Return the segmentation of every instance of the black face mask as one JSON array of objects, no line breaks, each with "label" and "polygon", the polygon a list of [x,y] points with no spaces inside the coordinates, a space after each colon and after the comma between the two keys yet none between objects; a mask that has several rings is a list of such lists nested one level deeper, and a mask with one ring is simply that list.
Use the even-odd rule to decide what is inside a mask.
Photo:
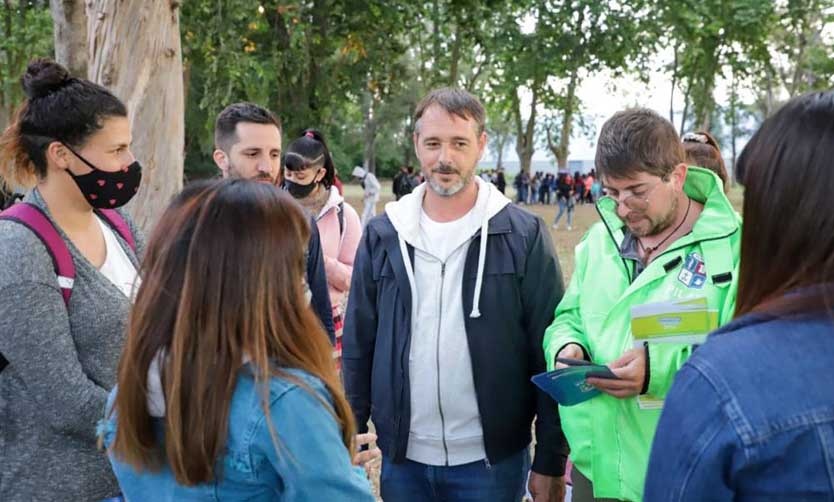
[{"label": "black face mask", "polygon": [[68,172],[91,207],[98,209],[104,209],[121,207],[130,201],[138,190],[141,182],[142,175],[140,162],[136,161],[116,172],[105,171],[98,168],[67,146],[70,151],[92,169],[90,173],[82,175],[76,175],[68,170]]},{"label": "black face mask", "polygon": [[319,183],[319,182],[314,181],[306,185],[299,184],[288,180],[284,180],[284,187],[294,198],[298,199],[302,199],[310,195]]}]

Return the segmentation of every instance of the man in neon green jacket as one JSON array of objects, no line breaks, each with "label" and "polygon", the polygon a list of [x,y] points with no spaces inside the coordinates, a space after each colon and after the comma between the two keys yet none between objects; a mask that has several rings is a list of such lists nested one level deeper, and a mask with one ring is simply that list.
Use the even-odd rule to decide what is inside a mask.
[{"label": "man in neon green jacket", "polygon": [[543,341],[549,369],[554,369],[556,357],[583,359],[609,366],[620,380],[590,379],[586,380],[604,393],[579,405],[560,408],[562,427],[570,445],[573,464],[574,501],[605,499],[641,501],[651,443],[660,414],[659,403],[670,387],[675,374],[692,352],[693,346],[650,344],[635,348],[631,333],[631,306],[687,298],[706,297],[710,309],[717,310],[720,325],[733,318],[740,249],[740,219],[723,192],[721,181],[711,171],[686,165],[679,138],[672,124],[651,110],[633,109],[617,113],[603,125],[597,147],[596,167],[608,194],[596,204],[602,220],[591,228],[576,248],[575,272]]}]

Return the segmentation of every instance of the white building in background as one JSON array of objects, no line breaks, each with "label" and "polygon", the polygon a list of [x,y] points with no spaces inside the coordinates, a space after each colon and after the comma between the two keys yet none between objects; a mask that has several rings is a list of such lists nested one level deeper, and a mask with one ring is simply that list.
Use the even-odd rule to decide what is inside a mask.
[{"label": "white building in background", "polygon": [[[582,159],[580,160],[569,160],[568,165],[565,171],[572,173],[578,171],[583,174],[591,171],[594,167],[594,159]],[[531,172],[558,173],[557,165],[555,161],[547,159],[548,160],[533,159],[531,163]],[[518,174],[520,167],[520,163],[516,160],[505,160],[502,162],[504,170],[507,174],[511,175]],[[479,162],[478,166],[478,170],[488,170],[496,168],[496,159],[484,159]]]},{"label": "white building in background", "polygon": [[584,159],[582,160],[568,160],[566,171],[572,174],[577,171],[583,174],[590,172],[595,166],[594,159]]}]

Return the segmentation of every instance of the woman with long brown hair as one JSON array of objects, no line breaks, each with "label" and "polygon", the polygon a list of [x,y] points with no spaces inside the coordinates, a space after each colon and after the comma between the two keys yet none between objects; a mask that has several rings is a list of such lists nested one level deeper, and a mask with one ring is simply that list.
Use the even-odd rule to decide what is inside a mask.
[{"label": "woman with long brown hair", "polygon": [[290,196],[272,186],[236,179],[190,185],[178,196],[160,220],[150,240],[142,270],[143,280],[130,319],[126,346],[120,362],[117,388],[112,392],[102,432],[112,464],[126,498],[138,500],[178,500],[204,496],[233,500],[373,500],[363,470],[350,464],[355,425],[333,365],[329,340],[304,296],[304,251],[309,231],[307,217]]},{"label": "woman with long brown hair", "polygon": [[646,501],[763,500],[834,500],[834,387],[830,380],[834,351],[834,197],[834,91],[809,94],[792,100],[763,123],[742,152],[737,165],[738,180],[745,186],[743,233],[735,320],[710,336],[681,369],[667,397],[654,441],[645,494]]}]

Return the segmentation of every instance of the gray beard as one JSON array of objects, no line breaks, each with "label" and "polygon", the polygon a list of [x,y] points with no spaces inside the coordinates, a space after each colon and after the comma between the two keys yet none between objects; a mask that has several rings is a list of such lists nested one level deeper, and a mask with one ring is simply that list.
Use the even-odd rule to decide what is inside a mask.
[{"label": "gray beard", "polygon": [[438,195],[442,197],[451,197],[457,194],[472,182],[474,174],[470,174],[469,176],[461,178],[458,182],[447,188],[445,188],[434,180],[433,176],[429,176],[427,181],[430,188]]}]

